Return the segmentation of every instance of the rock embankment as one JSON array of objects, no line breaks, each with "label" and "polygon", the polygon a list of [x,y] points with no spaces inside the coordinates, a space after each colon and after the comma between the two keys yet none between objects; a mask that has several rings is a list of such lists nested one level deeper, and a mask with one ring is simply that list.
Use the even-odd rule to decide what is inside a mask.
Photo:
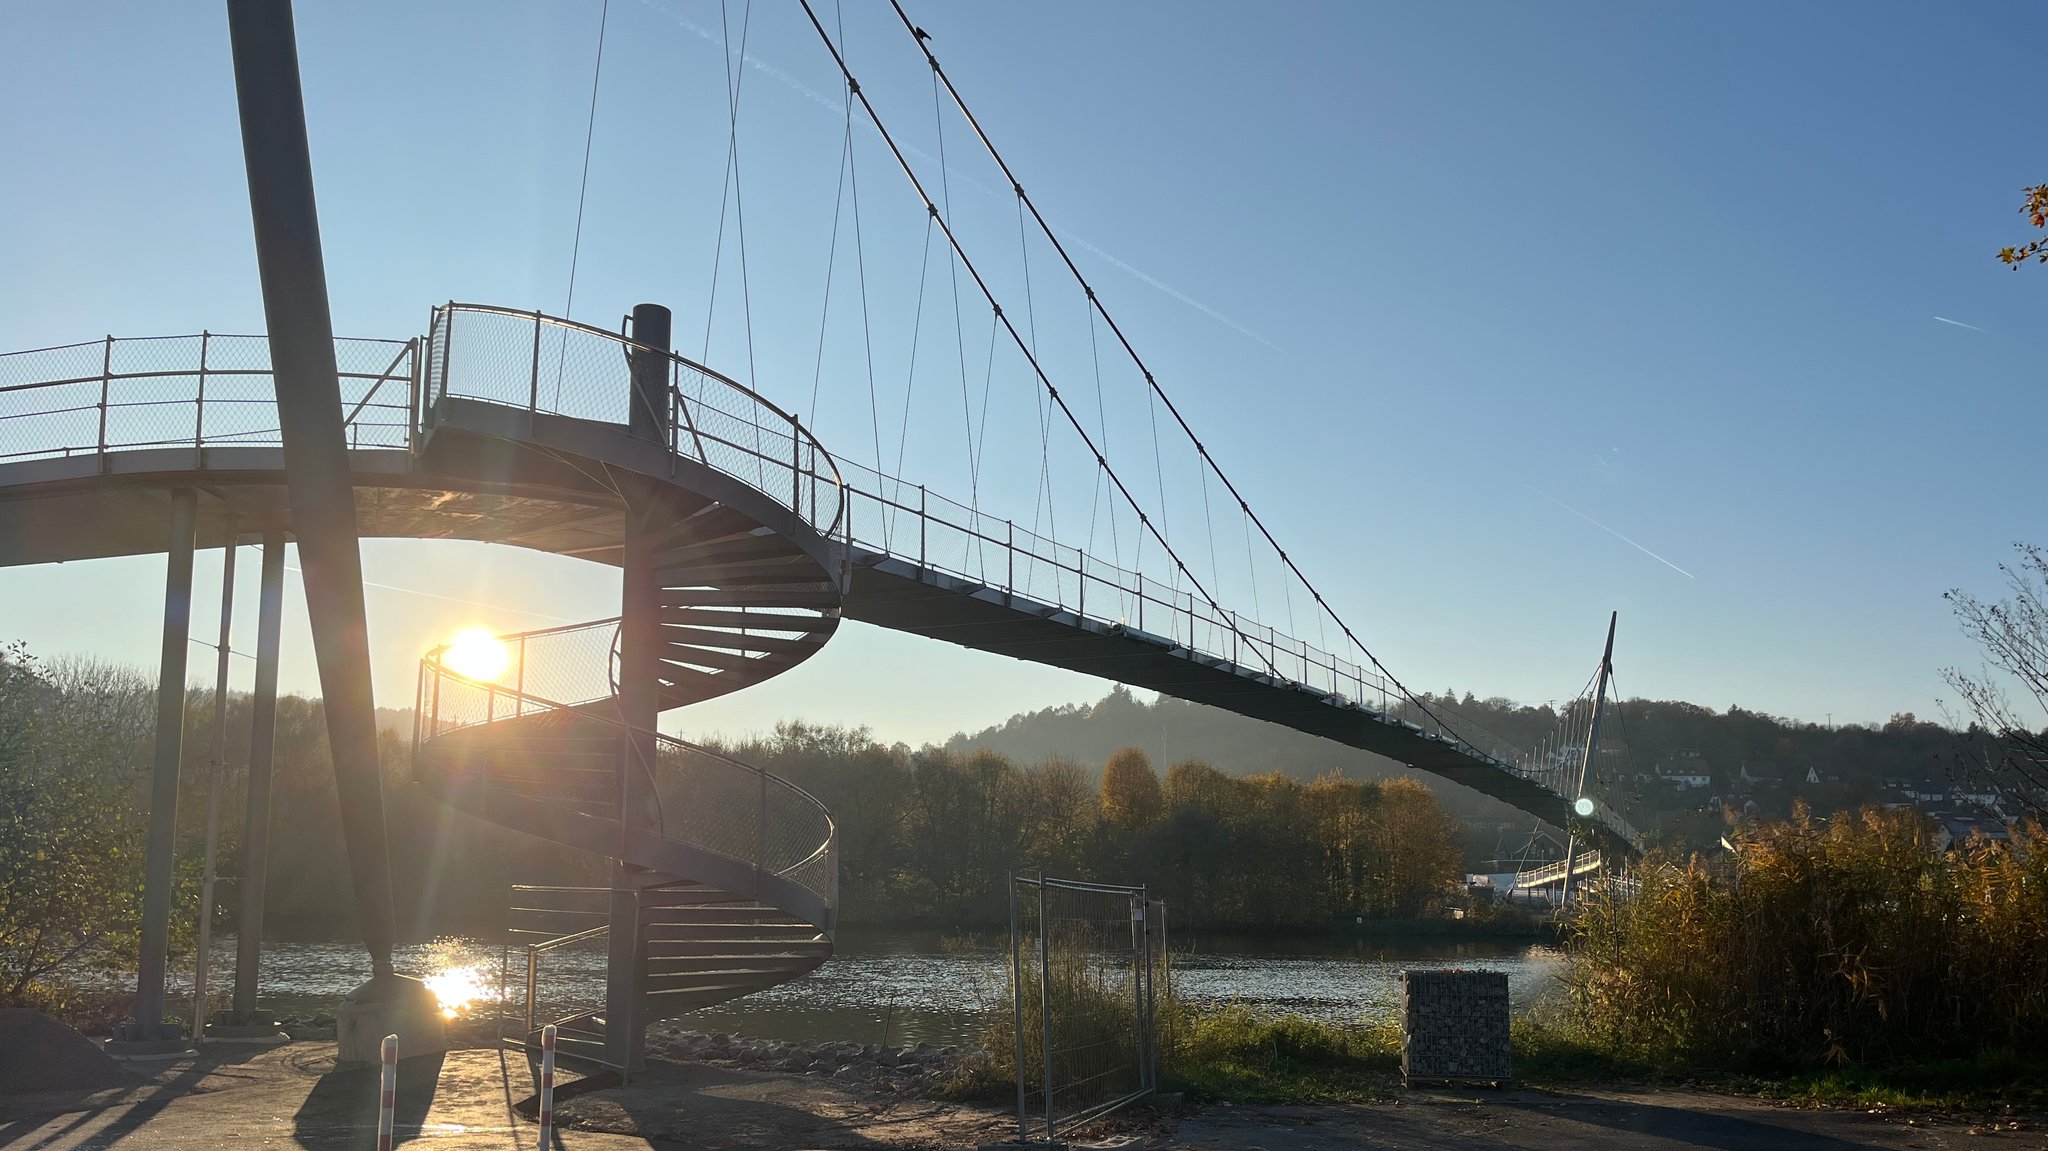
[{"label": "rock embankment", "polygon": [[678,1062],[700,1062],[827,1078],[892,1093],[921,1094],[947,1079],[966,1057],[958,1047],[926,1044],[884,1046],[843,1041],[812,1043],[762,1039],[721,1033],[673,1032],[648,1035],[648,1056]]}]

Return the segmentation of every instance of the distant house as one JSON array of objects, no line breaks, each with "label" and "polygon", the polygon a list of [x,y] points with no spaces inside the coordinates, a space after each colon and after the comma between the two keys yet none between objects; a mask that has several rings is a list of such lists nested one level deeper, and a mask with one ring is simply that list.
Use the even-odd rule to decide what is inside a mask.
[{"label": "distant house", "polygon": [[1665,784],[1680,792],[1710,787],[1713,779],[1703,763],[1694,758],[1693,760],[1666,761],[1658,765],[1657,775]]},{"label": "distant house", "polygon": [[1975,838],[1993,842],[2002,842],[2011,840],[2010,830],[2002,823],[1994,819],[1953,815],[1937,817],[1935,843],[1937,850],[1946,852]]},{"label": "distant house", "polygon": [[1783,770],[1769,761],[1751,761],[1745,760],[1740,769],[1739,778],[1742,783],[1754,786],[1783,784],[1785,778]]},{"label": "distant house", "polygon": [[1957,787],[1951,791],[1947,797],[1950,803],[1960,807],[1993,808],[1998,806],[2001,797],[1995,792],[1979,791],[1967,791]]}]

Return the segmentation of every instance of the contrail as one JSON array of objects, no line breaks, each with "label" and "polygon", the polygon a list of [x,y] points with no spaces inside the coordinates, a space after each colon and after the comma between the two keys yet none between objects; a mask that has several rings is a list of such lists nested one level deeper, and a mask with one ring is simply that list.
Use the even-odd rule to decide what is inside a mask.
[{"label": "contrail", "polygon": [[1525,488],[1619,539],[1689,579],[1698,578],[1690,572],[1634,540],[1574,507],[1523,481],[1518,480]]},{"label": "contrail", "polygon": [[1954,320],[1935,314],[1932,318],[1942,323],[1988,334],[1987,330],[1972,324]]},{"label": "contrail", "polygon": [[[363,580],[364,586],[459,604],[561,623],[572,623],[579,622],[567,618],[499,604],[488,603],[405,587]],[[300,569],[286,564],[285,570],[302,576]]]},{"label": "contrail", "polygon": [[[1292,358],[1293,353],[1202,302],[1127,263],[1084,238],[1061,229],[1053,229],[1058,236],[1143,283],[1277,353]],[[799,94],[812,103],[836,115],[845,114],[845,104],[809,86],[785,70],[748,53],[741,57],[741,63]],[[719,33],[668,9],[660,0],[642,0],[643,4],[666,17],[680,27],[724,52],[732,51]],[[951,177],[991,199],[998,195],[997,189],[948,163],[944,168]],[[898,140],[901,150],[931,166],[940,166],[936,157],[912,144]],[[863,119],[863,129],[872,133],[875,129]]]}]

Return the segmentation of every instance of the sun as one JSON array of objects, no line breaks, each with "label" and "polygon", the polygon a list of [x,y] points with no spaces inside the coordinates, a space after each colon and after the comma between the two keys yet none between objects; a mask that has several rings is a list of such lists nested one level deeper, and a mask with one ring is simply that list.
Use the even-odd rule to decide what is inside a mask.
[{"label": "sun", "polygon": [[495,681],[507,671],[512,660],[508,646],[487,629],[472,628],[460,631],[453,636],[443,652],[443,663],[452,671],[467,678],[480,681]]}]

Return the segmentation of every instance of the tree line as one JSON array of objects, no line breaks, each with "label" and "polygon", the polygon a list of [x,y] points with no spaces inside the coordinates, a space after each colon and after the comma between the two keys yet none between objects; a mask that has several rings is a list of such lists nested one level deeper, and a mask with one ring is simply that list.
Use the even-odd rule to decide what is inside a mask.
[{"label": "tree line", "polygon": [[[1007,877],[1016,870],[1147,885],[1174,904],[1177,924],[1223,926],[1319,925],[1356,918],[1422,916],[1453,889],[1459,872],[1458,824],[1420,784],[1323,777],[1305,783],[1277,774],[1238,778],[1192,758],[1171,764],[1162,777],[1144,752],[1126,748],[1099,765],[1053,755],[1024,764],[993,751],[881,744],[865,730],[783,723],[771,736],[734,742],[724,750],[811,790],[836,817],[841,855],[842,923],[989,927],[1007,920]],[[17,646],[0,651],[0,1000],[19,1000],[33,982],[67,968],[133,964],[155,735],[155,683],[140,671],[87,660],[39,661]],[[409,714],[381,712],[380,752],[394,891],[401,933],[419,939],[450,932],[490,935],[501,928],[511,882],[603,885],[605,863],[448,810],[412,786]],[[353,931],[353,905],[320,701],[287,695],[277,705],[265,933],[298,938],[347,938]],[[218,930],[235,930],[252,698],[228,694],[222,765],[212,765],[213,694],[188,690],[177,822],[178,883],[173,945],[188,947],[194,926],[209,788],[220,795]]]}]

